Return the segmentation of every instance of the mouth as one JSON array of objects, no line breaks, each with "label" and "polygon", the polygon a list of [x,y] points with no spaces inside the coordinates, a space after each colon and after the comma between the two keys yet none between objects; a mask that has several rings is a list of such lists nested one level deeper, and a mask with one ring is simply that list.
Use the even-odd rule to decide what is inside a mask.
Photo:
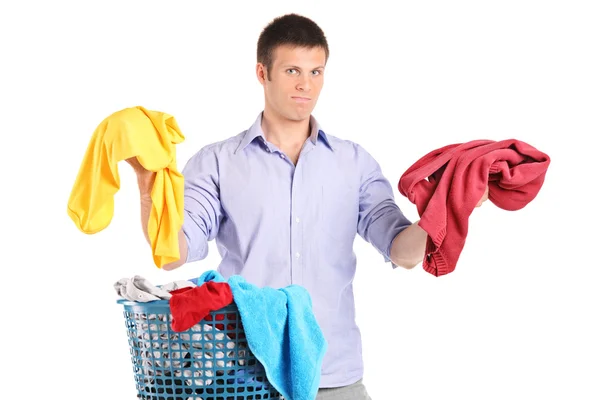
[{"label": "mouth", "polygon": [[306,103],[310,101],[311,100],[310,98],[297,96],[292,96],[292,98],[295,102],[300,103]]}]

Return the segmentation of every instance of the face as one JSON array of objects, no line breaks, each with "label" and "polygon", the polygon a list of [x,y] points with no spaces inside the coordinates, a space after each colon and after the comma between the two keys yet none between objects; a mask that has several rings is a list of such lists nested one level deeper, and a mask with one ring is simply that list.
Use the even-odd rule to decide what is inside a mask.
[{"label": "face", "polygon": [[260,63],[257,64],[257,76],[263,86],[265,95],[265,108],[285,119],[296,121],[304,120],[309,118],[315,106],[324,83],[324,71],[326,60],[326,53],[321,47],[306,48],[287,46],[280,46],[275,49],[273,64],[269,75],[267,71],[266,66]]}]

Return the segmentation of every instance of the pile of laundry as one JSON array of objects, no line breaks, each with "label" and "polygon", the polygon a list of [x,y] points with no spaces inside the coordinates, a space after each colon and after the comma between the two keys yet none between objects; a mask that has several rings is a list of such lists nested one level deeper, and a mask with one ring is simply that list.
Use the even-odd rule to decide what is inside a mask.
[{"label": "pile of laundry", "polygon": [[292,285],[282,289],[259,288],[247,282],[239,275],[232,276],[226,281],[217,271],[207,271],[196,279],[175,281],[161,286],[154,285],[140,275],[121,279],[114,284],[117,294],[123,299],[140,303],[168,301],[169,310],[145,313],[128,311],[128,331],[138,384],[150,396],[165,394],[209,394],[216,389],[224,390],[224,385],[241,385],[255,392],[269,388],[266,381],[285,398],[301,400],[314,399],[318,390],[322,363],[327,347],[327,343],[312,311],[312,303],[308,292],[302,286]]},{"label": "pile of laundry", "polygon": [[[129,315],[131,321],[129,335],[133,347],[132,354],[140,373],[138,384],[149,394],[154,394],[165,386],[185,386],[196,388],[212,385],[218,377],[228,376],[228,384],[233,384],[237,375],[237,383],[252,386],[254,390],[261,390],[265,387],[263,382],[259,380],[255,381],[256,367],[240,368],[246,366],[248,360],[247,345],[243,340],[234,343],[235,333],[229,331],[227,340],[224,331],[213,324],[205,323],[195,323],[190,327],[183,328],[174,323],[167,313],[153,313],[149,314],[134,312]],[[198,286],[190,281],[175,281],[162,286],[155,286],[144,277],[135,276],[131,278],[123,278],[114,284],[115,289],[122,299],[144,303],[162,300],[168,300]],[[194,309],[183,309],[180,302],[174,301],[172,309],[176,314],[185,315],[194,312]],[[206,297],[203,302],[202,295],[197,298],[199,304],[211,302],[211,294],[205,293]],[[232,321],[226,326],[230,330],[235,330],[237,324]],[[167,324],[171,324],[170,334]],[[189,333],[179,333],[190,329]],[[233,313],[232,320],[237,315]]]}]

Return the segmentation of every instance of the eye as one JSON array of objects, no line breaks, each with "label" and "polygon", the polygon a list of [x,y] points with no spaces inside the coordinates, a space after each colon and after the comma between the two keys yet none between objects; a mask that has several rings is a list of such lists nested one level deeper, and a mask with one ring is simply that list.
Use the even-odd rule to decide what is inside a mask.
[{"label": "eye", "polygon": [[315,70],[311,72],[313,72],[313,75],[321,75],[321,71],[319,70]]},{"label": "eye", "polygon": [[287,69],[286,72],[291,73],[290,71],[299,72],[295,69],[291,68],[292,69]]}]

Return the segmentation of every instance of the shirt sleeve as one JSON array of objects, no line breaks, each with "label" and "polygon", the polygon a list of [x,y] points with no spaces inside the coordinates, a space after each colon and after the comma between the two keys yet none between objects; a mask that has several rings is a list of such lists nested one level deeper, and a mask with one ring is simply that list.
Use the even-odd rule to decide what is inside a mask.
[{"label": "shirt sleeve", "polygon": [[205,259],[208,253],[208,241],[213,240],[216,236],[223,213],[220,200],[218,165],[216,153],[208,148],[204,148],[190,158],[182,172],[184,179],[184,214],[183,231],[186,238],[188,249],[186,263]]},{"label": "shirt sleeve", "polygon": [[362,238],[374,246],[383,256],[385,262],[391,262],[393,267],[398,267],[390,260],[391,244],[396,235],[412,224],[396,204],[390,182],[384,177],[379,164],[366,150],[357,145],[357,158],[359,162],[361,177],[359,204],[358,233]]}]

